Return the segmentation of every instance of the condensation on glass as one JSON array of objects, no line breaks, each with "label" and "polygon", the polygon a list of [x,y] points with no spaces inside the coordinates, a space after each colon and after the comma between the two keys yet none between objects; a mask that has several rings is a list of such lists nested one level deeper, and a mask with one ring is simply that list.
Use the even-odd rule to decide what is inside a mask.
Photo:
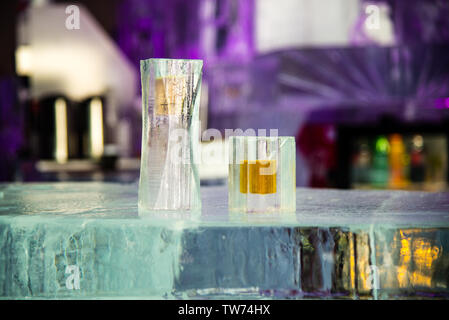
[{"label": "condensation on glass", "polygon": [[196,157],[199,145],[199,107],[203,64],[201,60],[152,59],[141,60],[142,108],[143,125],[142,130],[142,150],[139,189],[139,214],[144,215],[152,211],[183,212],[197,211],[201,210],[200,191],[200,184]]}]

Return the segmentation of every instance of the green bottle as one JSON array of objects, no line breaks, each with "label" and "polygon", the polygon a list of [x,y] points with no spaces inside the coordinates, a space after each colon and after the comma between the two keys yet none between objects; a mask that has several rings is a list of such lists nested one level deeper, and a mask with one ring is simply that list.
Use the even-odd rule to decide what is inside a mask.
[{"label": "green bottle", "polygon": [[389,167],[389,159],[390,145],[388,139],[384,136],[378,136],[375,141],[373,155],[373,159],[371,171],[371,183],[373,187],[385,187],[388,185],[390,172]]}]

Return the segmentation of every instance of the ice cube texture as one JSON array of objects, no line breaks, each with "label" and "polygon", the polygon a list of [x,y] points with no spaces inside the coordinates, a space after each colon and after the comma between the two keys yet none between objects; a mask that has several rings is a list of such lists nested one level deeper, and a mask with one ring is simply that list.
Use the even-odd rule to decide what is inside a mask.
[{"label": "ice cube texture", "polygon": [[197,164],[197,157],[199,145],[199,109],[202,74],[202,60],[156,59],[141,60],[142,108],[142,147],[139,192],[139,215],[146,215],[155,211],[174,212],[197,212],[201,209],[200,192],[200,185]]},{"label": "ice cube texture", "polygon": [[229,143],[229,174],[228,181],[229,207],[230,211],[254,213],[277,212],[294,212],[296,208],[296,150],[294,137],[231,136]]},{"label": "ice cube texture", "polygon": [[449,193],[314,189],[297,189],[297,213],[244,214],[227,212],[227,187],[203,187],[202,192],[203,207],[200,219],[180,219],[155,215],[151,220],[137,216],[137,184],[93,183],[0,184],[0,299],[56,298],[93,299],[108,297],[135,298],[281,298],[372,299],[449,298],[449,223],[447,218]]}]

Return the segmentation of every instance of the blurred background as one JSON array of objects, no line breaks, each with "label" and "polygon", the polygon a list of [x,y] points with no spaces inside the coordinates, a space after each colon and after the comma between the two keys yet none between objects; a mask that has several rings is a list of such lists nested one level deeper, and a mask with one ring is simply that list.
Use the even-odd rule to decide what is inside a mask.
[{"label": "blurred background", "polygon": [[[89,1],[9,0],[0,2],[0,182],[57,181],[99,181],[132,182],[138,179],[141,142],[141,104],[139,60],[150,58],[204,59],[203,84],[200,114],[202,129],[213,128],[224,134],[226,129],[279,129],[279,135],[295,136],[297,147],[297,185],[322,188],[366,188],[440,191],[448,189],[449,107],[449,2],[442,0],[373,1],[353,0],[96,0]],[[226,141],[202,142],[204,164],[200,165],[201,184],[225,184],[227,180]]]}]

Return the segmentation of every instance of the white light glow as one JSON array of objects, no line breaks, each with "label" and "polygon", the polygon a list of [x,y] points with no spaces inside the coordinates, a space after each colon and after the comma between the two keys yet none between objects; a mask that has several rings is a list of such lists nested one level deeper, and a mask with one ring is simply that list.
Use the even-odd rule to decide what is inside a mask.
[{"label": "white light glow", "polygon": [[28,46],[19,46],[16,51],[15,55],[16,61],[16,70],[17,74],[22,76],[29,75],[31,74],[32,70],[32,51],[30,47]]},{"label": "white light glow", "polygon": [[350,44],[350,29],[355,23],[358,16],[359,4],[359,0],[322,0],[318,1],[302,0],[257,0],[255,4],[255,44],[256,50],[260,53],[264,53],[280,49],[316,46],[346,46]]},{"label": "white light glow", "polygon": [[66,102],[63,98],[58,98],[55,102],[55,113],[56,143],[55,158],[58,163],[63,163],[67,161],[68,157],[68,148],[67,125],[67,107]]},{"label": "white light glow", "polygon": [[91,100],[90,105],[90,136],[91,154],[93,158],[98,158],[102,156],[104,148],[103,135],[103,121],[102,102],[100,98],[96,98]]},{"label": "white light glow", "polygon": [[45,92],[52,88],[61,92],[75,100],[81,100],[88,96],[92,96],[101,94],[107,89],[104,80],[103,66],[100,56],[94,51],[83,45],[64,46],[60,45],[56,51],[53,45],[34,47],[33,50],[33,57],[36,57],[36,61],[32,65],[31,71],[33,75],[32,80],[33,90],[37,92]]},{"label": "white light glow", "polygon": [[134,100],[136,89],[136,71],[114,42],[92,16],[82,5],[78,5],[81,29],[68,29],[65,24],[67,4],[53,4],[49,2],[46,6],[31,6],[27,11],[27,18],[18,20],[18,40],[19,46],[16,53],[18,74],[29,76],[32,97],[38,99],[50,95],[59,94],[75,101],[81,101],[90,97],[99,96],[107,96],[109,104],[120,107],[129,105]]}]

